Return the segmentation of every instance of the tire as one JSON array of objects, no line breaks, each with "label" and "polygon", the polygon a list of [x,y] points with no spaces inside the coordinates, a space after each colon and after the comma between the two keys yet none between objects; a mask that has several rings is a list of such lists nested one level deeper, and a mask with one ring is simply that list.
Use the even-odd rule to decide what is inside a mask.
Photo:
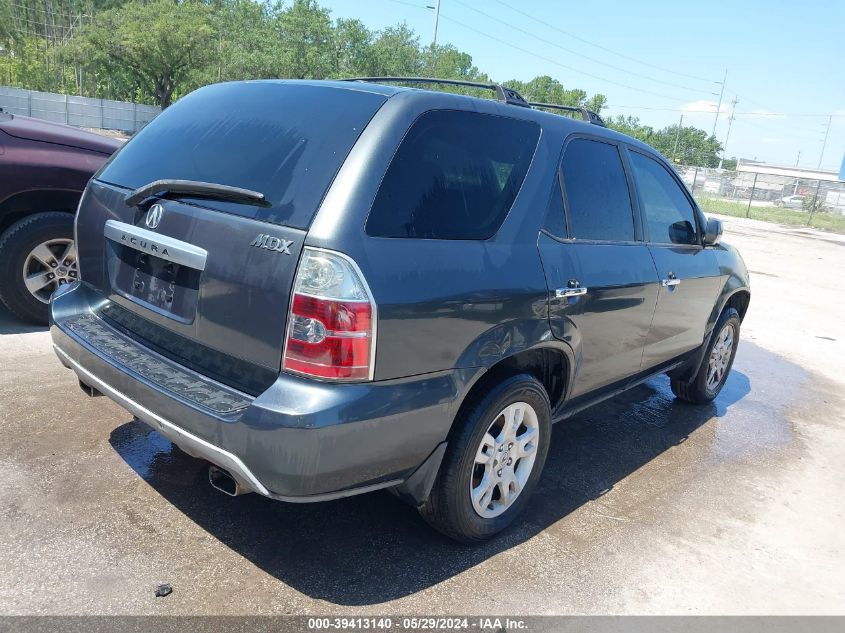
[{"label": "tire", "polygon": [[[25,217],[8,228],[0,237],[0,299],[12,314],[22,320],[39,325],[47,325],[49,316],[49,296],[59,284],[74,281],[77,277],[78,271],[73,243],[73,215],[65,212],[44,212]],[[25,276],[43,275],[40,280],[47,282],[33,293],[26,287]],[[40,245],[47,245],[47,251],[34,251]],[[64,265],[65,260],[71,261],[71,265]],[[52,280],[48,282],[47,277],[52,274]]]},{"label": "tire", "polygon": [[[486,540],[508,527],[523,510],[539,480],[547,455],[551,430],[551,415],[548,395],[540,382],[528,375],[517,375],[504,380],[462,414],[456,422],[455,432],[450,441],[431,494],[420,509],[421,516],[433,527],[454,540],[469,543]],[[514,413],[513,421],[522,420],[513,436],[508,437],[503,426],[509,411]],[[478,491],[493,491],[489,500],[478,494],[478,504],[488,516],[481,516],[471,497],[473,486]],[[490,456],[486,464],[476,464],[476,457],[483,452]],[[482,442],[489,429],[496,433],[495,441],[491,444],[492,434],[482,448]],[[505,485],[509,494],[518,489],[508,503],[502,498]],[[528,431],[535,428],[537,433],[529,438]],[[527,454],[519,456],[523,443]],[[498,482],[486,487],[485,482]],[[497,469],[493,460],[499,462]]]},{"label": "tire", "polygon": [[[681,381],[673,379],[670,383],[672,391],[677,398],[695,404],[707,404],[716,398],[723,387],[732,368],[739,340],[741,322],[738,312],[733,308],[727,308],[720,316],[711,336],[699,367],[694,377],[689,381]],[[722,369],[717,379],[710,380],[710,365],[711,357]],[[731,335],[731,342],[729,350],[724,349],[723,334],[727,332]],[[714,353],[714,348],[721,345],[721,352]]]}]

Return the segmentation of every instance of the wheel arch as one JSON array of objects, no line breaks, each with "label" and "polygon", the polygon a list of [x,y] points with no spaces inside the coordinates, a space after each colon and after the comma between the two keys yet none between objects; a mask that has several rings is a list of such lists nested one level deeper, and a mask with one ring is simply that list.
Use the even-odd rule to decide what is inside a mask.
[{"label": "wheel arch", "polygon": [[472,406],[494,385],[511,376],[525,374],[535,377],[544,387],[549,397],[552,413],[566,400],[571,383],[574,364],[571,352],[562,345],[542,345],[523,350],[501,359],[476,375],[474,380],[468,386],[452,420],[449,436],[453,434],[457,423],[466,410]]},{"label": "wheel arch", "polygon": [[746,288],[737,290],[727,297],[719,313],[720,315],[727,308],[732,307],[737,310],[741,322],[743,321],[750,303],[750,291]]},{"label": "wheel arch", "polygon": [[66,189],[32,189],[15,193],[0,202],[0,234],[16,222],[25,217],[40,212],[55,211],[71,213],[75,212],[82,194],[81,191]]},{"label": "wheel arch", "polygon": [[715,306],[708,323],[708,329],[702,344],[697,353],[693,354],[684,364],[668,373],[671,379],[685,381],[693,377],[714,334],[714,328],[720,317],[727,308],[736,308],[742,323],[750,303],[750,291],[747,286],[736,288],[731,293],[725,292]]}]

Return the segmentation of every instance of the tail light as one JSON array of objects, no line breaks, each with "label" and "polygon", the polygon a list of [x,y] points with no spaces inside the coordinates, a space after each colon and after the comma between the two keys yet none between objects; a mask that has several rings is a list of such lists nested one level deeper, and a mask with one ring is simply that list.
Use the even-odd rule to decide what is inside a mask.
[{"label": "tail light", "polygon": [[283,361],[283,370],[329,380],[346,381],[371,380],[373,376],[375,352],[376,306],[363,276],[354,261],[341,253],[305,246],[297,272],[291,304]]}]

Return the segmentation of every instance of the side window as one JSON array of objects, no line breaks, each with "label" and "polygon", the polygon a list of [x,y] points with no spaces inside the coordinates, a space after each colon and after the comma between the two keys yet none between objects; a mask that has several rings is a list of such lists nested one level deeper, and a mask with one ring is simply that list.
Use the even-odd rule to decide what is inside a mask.
[{"label": "side window", "polygon": [[524,180],[539,138],[540,128],[533,122],[463,111],[435,110],[421,115],[407,133],[388,168],[366,222],[368,235],[380,237],[451,239],[487,239],[497,231],[504,220]]},{"label": "side window", "polygon": [[572,140],[567,146],[562,163],[562,171],[566,198],[570,237],[576,239],[627,241],[634,240],[634,227],[631,200],[622,162],[617,147],[607,143],[580,138]]},{"label": "side window", "polygon": [[641,205],[651,242],[674,244],[694,244],[698,243],[694,208],[677,182],[663,165],[651,158],[632,150],[630,154],[634,175],[636,179]]},{"label": "side window", "polygon": [[553,235],[564,238],[568,235],[565,224],[565,217],[563,203],[562,192],[557,178],[555,178],[555,182],[552,190],[547,208],[546,218],[544,224],[544,228]]}]

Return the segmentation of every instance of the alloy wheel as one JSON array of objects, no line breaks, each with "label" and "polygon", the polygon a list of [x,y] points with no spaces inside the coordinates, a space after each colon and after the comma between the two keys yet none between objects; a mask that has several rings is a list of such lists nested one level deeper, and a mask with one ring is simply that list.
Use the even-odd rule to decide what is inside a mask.
[{"label": "alloy wheel", "polygon": [[732,357],[734,341],[734,329],[729,322],[720,331],[711,352],[708,364],[707,377],[706,385],[708,390],[712,391],[716,389],[724,378]]},{"label": "alloy wheel", "polygon": [[495,518],[511,507],[522,491],[531,474],[536,459],[540,429],[536,411],[527,402],[516,402],[505,407],[493,420],[482,439],[476,453],[469,488],[469,493],[475,513],[484,518]]},{"label": "alloy wheel", "polygon": [[41,243],[31,250],[24,262],[22,273],[25,286],[32,296],[44,304],[48,303],[53,292],[61,285],[78,280],[78,261],[76,249],[73,240],[65,238],[56,238]]}]

